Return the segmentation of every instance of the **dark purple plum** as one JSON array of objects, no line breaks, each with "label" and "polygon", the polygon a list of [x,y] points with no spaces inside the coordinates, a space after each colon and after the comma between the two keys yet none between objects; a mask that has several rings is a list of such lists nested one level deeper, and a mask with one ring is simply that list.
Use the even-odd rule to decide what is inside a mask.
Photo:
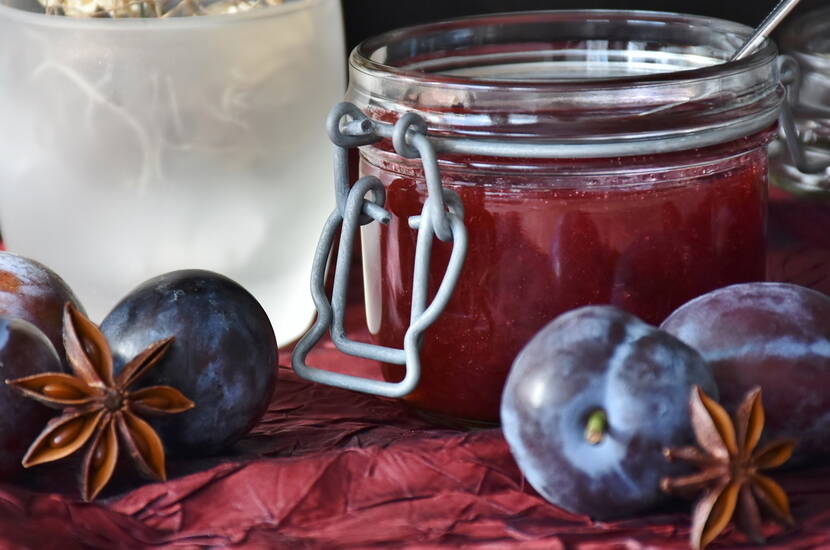
[{"label": "dark purple plum", "polygon": [[797,464],[830,456],[830,325],[830,297],[805,287],[783,283],[745,283],[722,288],[699,297],[680,307],[663,322],[662,329],[673,334],[697,350],[711,365],[721,396],[721,403],[730,411],[734,411],[745,394],[754,386],[761,386],[766,417],[765,438],[793,437],[799,440],[791,464]]},{"label": "dark purple plum", "polygon": [[185,413],[151,419],[171,455],[200,455],[214,454],[229,446],[250,430],[267,409],[276,383],[277,346],[273,329],[265,311],[250,293],[231,279],[215,273],[199,270],[183,270],[165,274],[146,281],[125,297],[102,322],[101,329],[111,345],[117,372],[128,361],[152,343],[170,336],[176,337],[170,350],[137,386],[142,387],[153,385],[171,385],[195,402],[195,408]]},{"label": "dark purple plum", "polygon": [[519,466],[531,485],[547,500],[571,512],[602,519],[630,516],[656,505],[666,497],[659,488],[660,477],[677,474],[677,466],[665,460],[662,449],[686,444],[693,439],[688,403],[692,386],[697,385],[710,395],[718,395],[710,369],[700,355],[683,342],[612,306],[589,306],[567,312],[549,323],[531,339],[514,361],[504,389],[501,407],[503,433]]},{"label": "dark purple plum", "polygon": [[23,473],[21,461],[27,449],[44,428],[50,418],[56,416],[57,411],[52,410],[32,399],[26,397],[9,385],[5,381],[48,372],[61,372],[60,358],[48,338],[36,327],[27,321],[0,317],[0,481],[13,481]]},{"label": "dark purple plum", "polygon": [[79,301],[64,280],[50,269],[38,262],[9,252],[0,251],[0,316],[23,319],[35,325],[48,337],[60,356],[63,365],[67,366],[62,339],[62,319],[63,307],[66,302],[72,302],[80,311],[84,311]]}]

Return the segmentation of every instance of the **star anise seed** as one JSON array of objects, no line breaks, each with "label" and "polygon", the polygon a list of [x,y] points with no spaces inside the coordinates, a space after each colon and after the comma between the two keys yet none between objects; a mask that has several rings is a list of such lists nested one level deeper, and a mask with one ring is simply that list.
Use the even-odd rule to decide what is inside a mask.
[{"label": "star anise seed", "polygon": [[664,453],[669,460],[681,460],[696,466],[700,471],[691,475],[675,478],[662,478],[660,487],[667,492],[682,494],[703,492],[692,513],[691,546],[698,550],[702,549],[723,531],[734,515],[738,526],[752,542],[763,543],[765,539],[761,530],[761,508],[769,513],[775,521],[788,526],[792,525],[793,521],[786,493],[775,481],[761,474],[761,470],[779,466],[789,459],[795,445],[794,440],[777,440],[756,451],[762,434],[765,420],[760,388],[755,388],[748,393],[737,411],[734,426],[725,410],[695,385],[690,398],[690,407],[692,426],[699,447],[685,447],[674,449],[666,449]]},{"label": "star anise seed", "polygon": [[118,377],[114,376],[112,353],[106,339],[97,326],[71,304],[66,303],[63,315],[64,326],[63,337],[67,358],[73,374],[47,373],[6,381],[27,396],[51,407],[62,409],[62,415],[51,420],[31,445],[22,461],[24,468],[68,457],[89,442],[82,466],[81,494],[85,501],[93,500],[107,484],[113,474],[119,453],[119,439],[143,475],[160,480],[166,479],[165,456],[162,442],[153,428],[136,414],[174,414],[189,410],[195,404],[171,386],[152,386],[130,392],[131,387],[164,356],[173,341],[172,337],[153,343],[124,366]]}]

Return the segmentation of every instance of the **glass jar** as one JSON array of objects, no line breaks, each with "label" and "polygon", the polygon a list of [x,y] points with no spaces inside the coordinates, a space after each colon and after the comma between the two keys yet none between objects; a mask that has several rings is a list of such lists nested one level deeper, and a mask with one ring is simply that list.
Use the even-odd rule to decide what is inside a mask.
[{"label": "glass jar", "polygon": [[[666,13],[622,11],[552,11],[485,16],[418,26],[388,33],[362,43],[350,56],[350,86],[347,98],[373,119],[392,123],[409,111],[424,118],[431,136],[492,144],[493,155],[438,153],[442,182],[463,199],[470,246],[459,282],[443,315],[423,336],[420,383],[406,400],[428,415],[472,424],[497,422],[502,385],[515,355],[535,332],[560,313],[587,304],[615,304],[655,324],[691,297],[730,283],[764,279],[767,145],[773,136],[783,91],[777,75],[775,46],[770,42],[740,62],[725,62],[752,32],[748,27],[719,19]],[[380,178],[386,190],[386,208],[394,215],[388,228],[372,223],[361,229],[368,325],[375,344],[398,348],[408,327],[416,237],[406,219],[419,213],[427,191],[421,161],[399,157],[388,139],[360,149],[360,173]],[[431,293],[444,275],[452,243],[435,242],[430,270]],[[402,377],[402,366],[384,366],[387,381]],[[518,143],[539,154],[500,154]]]},{"label": "glass jar", "polygon": [[328,195],[331,171],[330,146],[322,130],[329,105],[341,98],[346,82],[341,6],[339,0],[293,0],[232,15],[164,18],[80,18],[46,15],[36,0],[0,0],[0,221],[6,248],[47,264],[70,284],[90,314],[99,322],[121,297],[146,279],[175,269],[202,268],[224,273],[249,289],[268,312],[280,344],[286,344],[306,330],[314,315],[314,305],[306,290],[317,234],[335,200]]},{"label": "glass jar", "polygon": [[804,157],[800,167],[787,148],[784,136],[771,147],[771,181],[778,186],[798,194],[823,197],[830,196],[830,7],[804,14],[787,25],[782,32],[781,47],[793,62],[787,100],[792,113],[798,136],[796,142]]}]

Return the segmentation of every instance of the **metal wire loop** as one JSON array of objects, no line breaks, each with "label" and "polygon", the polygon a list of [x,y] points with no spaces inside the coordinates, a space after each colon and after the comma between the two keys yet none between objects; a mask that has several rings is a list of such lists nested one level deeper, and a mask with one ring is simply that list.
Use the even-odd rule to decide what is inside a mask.
[{"label": "metal wire loop", "polygon": [[429,202],[435,234],[439,240],[446,242],[452,239],[452,233],[445,203],[441,176],[434,147],[425,134],[417,133],[412,136],[412,141],[419,153],[421,159],[428,192]]},{"label": "metal wire loop", "polygon": [[[455,191],[448,189],[442,189],[443,201],[448,213],[460,218],[463,219],[465,214],[464,204],[462,200]],[[409,220],[409,224],[411,228],[416,229],[420,228],[421,216],[411,216]]]},{"label": "metal wire loop", "polygon": [[790,55],[783,54],[778,56],[777,61],[777,65],[780,81],[786,85],[791,85],[797,82],[800,76],[800,67],[797,60]]},{"label": "metal wire loop", "polygon": [[374,122],[368,117],[355,105],[349,102],[341,102],[330,111],[326,121],[327,134],[334,145],[345,148],[352,148],[373,143],[381,139],[374,130]]},{"label": "metal wire loop", "polygon": [[418,149],[409,144],[408,140],[410,129],[419,134],[426,134],[427,128],[426,124],[423,118],[416,114],[411,112],[403,115],[395,124],[392,139],[393,145],[397,153],[406,158],[416,158],[421,155]]},{"label": "metal wire loop", "polygon": [[386,196],[384,187],[379,179],[373,176],[366,176],[359,179],[355,184],[354,189],[362,189],[365,184],[373,197],[369,199],[361,197],[360,207],[361,215],[358,220],[360,225],[364,225],[376,221],[387,226],[391,219],[391,214],[384,208]]}]

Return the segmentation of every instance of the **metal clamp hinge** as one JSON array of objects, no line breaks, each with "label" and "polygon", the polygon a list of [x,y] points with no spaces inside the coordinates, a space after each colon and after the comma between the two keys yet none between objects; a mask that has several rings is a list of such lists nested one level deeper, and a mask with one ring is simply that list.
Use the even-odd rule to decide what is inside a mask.
[{"label": "metal clamp hinge", "polygon": [[[312,265],[311,292],[318,313],[315,323],[296,345],[292,355],[292,366],[298,375],[313,382],[389,397],[402,397],[415,389],[420,378],[420,350],[423,333],[443,312],[457,283],[467,250],[467,234],[462,203],[456,192],[442,187],[435,149],[427,134],[424,120],[412,113],[405,115],[394,125],[371,120],[352,103],[340,103],[332,110],[326,122],[329,136],[335,146],[335,185],[337,206],[325,223]],[[404,336],[403,350],[354,341],[347,337],[344,324],[349,275],[357,232],[361,225],[372,223],[389,224],[391,213],[385,209],[385,191],[379,179],[371,176],[361,178],[352,186],[349,181],[348,149],[373,143],[383,138],[390,138],[399,155],[409,158],[421,158],[428,194],[420,215],[409,218],[409,226],[418,231],[415,254],[410,325]],[[328,329],[336,348],[347,354],[393,364],[406,366],[405,377],[399,382],[387,382],[319,369],[305,364],[308,354]],[[432,302],[427,305],[430,258],[434,236],[443,241],[452,241],[452,250],[447,269]],[[325,273],[335,236],[339,230],[340,236],[331,301],[325,292]]]},{"label": "metal clamp hinge", "polygon": [[779,120],[780,129],[792,164],[803,174],[819,174],[828,169],[827,163],[811,161],[807,156],[800,140],[792,109],[791,102],[795,87],[800,79],[800,68],[797,60],[790,55],[780,55],[778,59],[778,68],[781,80],[785,87],[786,93],[782,105]]}]

